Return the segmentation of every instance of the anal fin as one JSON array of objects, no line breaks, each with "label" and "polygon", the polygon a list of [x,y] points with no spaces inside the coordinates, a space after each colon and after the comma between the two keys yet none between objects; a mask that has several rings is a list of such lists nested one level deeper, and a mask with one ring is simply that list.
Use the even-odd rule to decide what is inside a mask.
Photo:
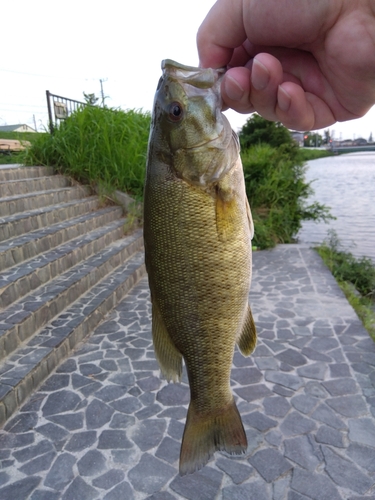
[{"label": "anal fin", "polygon": [[242,331],[237,341],[238,346],[241,352],[244,356],[248,356],[254,351],[256,344],[256,339],[257,337],[255,324],[253,319],[251,310],[249,304],[248,306],[245,319]]},{"label": "anal fin", "polygon": [[182,372],[182,356],[181,354],[174,345],[166,328],[158,307],[154,300],[152,303],[152,334],[155,353],[157,359],[162,373],[168,381],[178,382],[181,378]]}]

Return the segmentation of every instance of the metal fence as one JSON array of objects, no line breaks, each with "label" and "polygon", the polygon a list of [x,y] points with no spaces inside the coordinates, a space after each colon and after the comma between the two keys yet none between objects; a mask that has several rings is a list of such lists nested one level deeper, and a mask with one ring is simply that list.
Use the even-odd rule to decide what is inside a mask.
[{"label": "metal fence", "polygon": [[49,121],[49,126],[51,134],[61,121],[66,119],[72,112],[76,111],[81,108],[86,106],[89,104],[82,102],[78,101],[64,97],[52,94],[47,89],[46,94],[48,111]]}]

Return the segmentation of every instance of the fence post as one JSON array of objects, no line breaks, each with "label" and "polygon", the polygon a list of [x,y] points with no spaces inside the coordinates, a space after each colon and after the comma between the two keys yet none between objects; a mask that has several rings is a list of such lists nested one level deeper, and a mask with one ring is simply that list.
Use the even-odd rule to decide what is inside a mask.
[{"label": "fence post", "polygon": [[[80,108],[89,105],[85,103],[71,99],[53,94],[46,90],[47,104],[49,121],[49,125],[50,133],[53,134],[58,124],[57,120],[63,120],[67,118],[70,114]],[[52,116],[52,103],[54,108],[54,112]],[[63,111],[60,109],[63,108]]]},{"label": "fence post", "polygon": [[52,112],[50,100],[50,94],[49,90],[46,90],[47,106],[48,110],[49,122],[50,133],[53,134],[54,130],[53,122],[52,117]]}]

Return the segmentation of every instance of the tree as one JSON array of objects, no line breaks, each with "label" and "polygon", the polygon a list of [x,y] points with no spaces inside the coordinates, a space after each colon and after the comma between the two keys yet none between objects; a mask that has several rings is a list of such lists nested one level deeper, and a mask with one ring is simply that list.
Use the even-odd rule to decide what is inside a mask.
[{"label": "tree", "polygon": [[329,145],[331,141],[331,137],[329,129],[325,129],[327,130],[324,130],[324,136],[323,143],[327,145]]},{"label": "tree", "polygon": [[84,92],[83,93],[86,104],[91,105],[96,105],[96,104],[99,99],[95,95],[95,93],[91,93],[87,94]]},{"label": "tree", "polygon": [[304,137],[304,146],[307,147],[320,147],[323,142],[323,138],[320,134],[316,133],[309,132],[305,132]]},{"label": "tree", "polygon": [[372,132],[370,132],[370,135],[368,141],[370,143],[374,142],[373,141],[373,136]]},{"label": "tree", "polygon": [[266,120],[255,112],[246,122],[240,131],[239,136],[241,147],[244,150],[253,145],[257,145],[261,143],[266,143],[273,147],[278,147],[284,144],[291,145],[291,147],[294,143],[293,139],[288,129],[279,122],[275,122]]}]

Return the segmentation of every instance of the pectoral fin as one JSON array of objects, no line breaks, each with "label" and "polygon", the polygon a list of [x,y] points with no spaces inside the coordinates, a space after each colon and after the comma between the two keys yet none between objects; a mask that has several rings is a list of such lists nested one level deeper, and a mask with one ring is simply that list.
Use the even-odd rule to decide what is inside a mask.
[{"label": "pectoral fin", "polygon": [[249,305],[248,308],[245,320],[241,334],[237,341],[238,346],[241,352],[245,357],[251,354],[255,348],[256,344],[256,329],[254,321],[252,315],[251,310]]},{"label": "pectoral fin", "polygon": [[162,373],[168,381],[178,382],[181,378],[182,372],[182,355],[175,347],[169,335],[157,305],[154,300],[152,302],[152,334],[155,353],[157,359]]},{"label": "pectoral fin", "polygon": [[234,197],[230,200],[223,199],[219,192],[216,201],[216,220],[217,232],[219,240],[223,242],[230,240],[231,235],[236,228],[235,223],[235,219],[236,201]]}]

